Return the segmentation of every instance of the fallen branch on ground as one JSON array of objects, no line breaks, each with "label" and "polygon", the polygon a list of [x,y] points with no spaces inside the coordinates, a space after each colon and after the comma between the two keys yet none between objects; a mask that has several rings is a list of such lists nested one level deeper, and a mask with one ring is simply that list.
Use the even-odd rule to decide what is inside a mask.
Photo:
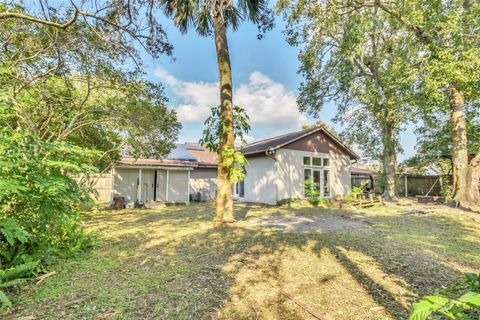
[{"label": "fallen branch on ground", "polygon": [[332,320],[330,317],[317,314],[302,303],[298,301],[288,294],[284,292],[282,292],[282,294],[293,302],[298,306],[315,318],[321,320]]}]

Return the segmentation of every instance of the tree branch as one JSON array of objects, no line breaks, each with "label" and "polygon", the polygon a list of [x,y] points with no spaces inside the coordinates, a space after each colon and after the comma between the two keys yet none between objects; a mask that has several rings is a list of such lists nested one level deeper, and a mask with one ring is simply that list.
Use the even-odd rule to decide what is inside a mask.
[{"label": "tree branch", "polygon": [[76,9],[75,9],[72,17],[64,23],[59,23],[52,21],[32,16],[24,13],[7,11],[7,12],[0,13],[0,20],[11,19],[13,18],[20,19],[49,26],[61,29],[66,29],[73,24],[77,19],[80,12]]}]

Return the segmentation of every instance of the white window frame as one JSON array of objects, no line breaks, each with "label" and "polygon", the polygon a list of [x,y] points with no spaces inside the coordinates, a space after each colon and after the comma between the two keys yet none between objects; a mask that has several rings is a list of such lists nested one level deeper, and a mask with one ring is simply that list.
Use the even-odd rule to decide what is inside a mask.
[{"label": "white window frame", "polygon": [[[313,156],[302,156],[303,172],[303,181],[305,181],[305,170],[310,170],[310,179],[313,179],[313,171],[320,171],[320,196],[326,198],[332,198],[332,192],[331,169],[331,158],[323,156],[317,156],[313,155]],[[328,169],[328,186],[330,193],[328,196],[325,196],[324,183],[324,171]],[[321,166],[313,165],[313,158],[321,158]],[[310,157],[310,165],[304,165],[304,157]],[[328,166],[323,166],[324,162],[324,159],[328,159]],[[303,188],[303,195],[305,195],[305,185]]]}]

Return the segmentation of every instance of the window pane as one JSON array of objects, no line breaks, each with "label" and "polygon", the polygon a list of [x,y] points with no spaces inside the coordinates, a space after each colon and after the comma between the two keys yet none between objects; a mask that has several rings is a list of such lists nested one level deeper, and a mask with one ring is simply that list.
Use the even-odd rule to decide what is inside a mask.
[{"label": "window pane", "polygon": [[311,170],[309,169],[305,169],[304,172],[304,180],[310,180],[311,178]]},{"label": "window pane", "polygon": [[313,175],[314,189],[315,195],[316,193],[318,197],[319,196],[320,190],[320,171],[316,170],[317,171],[313,171]]},{"label": "window pane", "polygon": [[327,158],[323,158],[323,166],[328,167],[329,165],[329,159]]},{"label": "window pane", "polygon": [[323,171],[324,175],[324,195],[325,197],[330,196],[330,191],[329,174],[329,170],[325,170]]},{"label": "window pane", "polygon": [[309,169],[305,169],[304,172],[304,195],[307,196],[311,193],[311,191],[307,189],[311,186],[311,170]]},{"label": "window pane", "polygon": [[322,158],[318,158],[314,157],[312,158],[313,162],[313,165],[316,166],[321,166],[322,164]]},{"label": "window pane", "polygon": [[311,158],[309,157],[303,157],[304,166],[305,165],[310,166],[311,164]]},{"label": "window pane", "polygon": [[244,197],[244,181],[240,181],[237,183],[238,187],[238,193],[239,197]]}]

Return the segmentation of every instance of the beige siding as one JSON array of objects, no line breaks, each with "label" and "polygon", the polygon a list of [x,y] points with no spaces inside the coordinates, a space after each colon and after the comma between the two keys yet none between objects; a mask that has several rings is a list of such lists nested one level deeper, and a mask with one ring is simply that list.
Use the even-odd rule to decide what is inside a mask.
[{"label": "beige siding", "polygon": [[173,170],[169,170],[168,177],[168,202],[188,202],[188,171]]},{"label": "beige siding", "polygon": [[157,186],[156,197],[156,201],[166,201],[166,170],[157,170]]},{"label": "beige siding", "polygon": [[196,194],[200,192],[201,200],[211,200],[215,199],[216,188],[217,174],[217,169],[211,168],[195,168],[190,174],[190,194]]},{"label": "beige siding", "polygon": [[[164,169],[157,169],[156,201],[181,202],[188,202],[188,170],[169,170],[167,180],[167,171]],[[137,200],[137,184],[139,172],[139,168],[115,168],[115,195],[125,197],[127,203],[133,202]],[[140,201],[145,202],[154,200],[155,169],[142,168],[142,184]],[[168,199],[167,196],[167,189],[168,191]]]},{"label": "beige siding", "polygon": [[246,173],[244,181],[245,193],[245,201],[270,204],[277,204],[277,190],[276,186],[277,180],[276,169],[276,165],[274,160],[265,156],[261,157],[252,157],[248,158],[248,164],[246,167]]},{"label": "beige siding", "polygon": [[138,169],[130,168],[116,168],[114,174],[114,182],[115,186],[114,193],[116,196],[120,196],[125,197],[126,204],[127,203],[133,202],[137,200],[137,189],[138,173],[139,173]]},{"label": "beige siding", "polygon": [[331,154],[285,149],[277,149],[278,191],[278,200],[287,199],[304,198],[304,193],[303,189],[304,173],[303,156],[324,157],[330,158],[330,178],[331,196],[334,197],[348,194],[350,191],[350,158],[345,155],[330,153]]}]

